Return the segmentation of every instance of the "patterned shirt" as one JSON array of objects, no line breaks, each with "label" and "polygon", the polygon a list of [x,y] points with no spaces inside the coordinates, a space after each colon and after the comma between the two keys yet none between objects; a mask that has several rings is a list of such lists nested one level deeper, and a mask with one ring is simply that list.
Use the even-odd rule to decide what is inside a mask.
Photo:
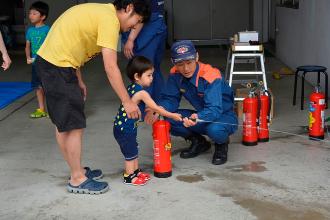
[{"label": "patterned shirt", "polygon": [[31,46],[31,57],[34,58],[36,57],[37,53],[37,52],[43,43],[50,29],[50,27],[46,25],[42,25],[44,26],[36,27],[32,27],[28,28],[26,35],[26,40],[30,42]]},{"label": "patterned shirt", "polygon": [[[120,129],[121,131],[128,132],[136,132],[139,120],[140,119],[129,119],[127,116],[127,114],[123,106],[124,105],[120,105],[118,112],[115,118],[114,125],[115,127]],[[144,89],[143,88],[141,85],[140,85],[136,83],[131,83],[127,88],[128,93],[130,97],[131,97],[138,92]],[[142,102],[138,105],[139,107],[141,112],[144,112],[145,106],[146,105]]]}]

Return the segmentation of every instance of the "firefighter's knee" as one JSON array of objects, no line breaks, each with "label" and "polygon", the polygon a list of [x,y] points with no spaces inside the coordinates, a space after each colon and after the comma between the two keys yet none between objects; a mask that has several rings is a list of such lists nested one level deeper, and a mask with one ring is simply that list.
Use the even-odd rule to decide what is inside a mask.
[{"label": "firefighter's knee", "polygon": [[207,128],[206,131],[206,135],[213,141],[217,143],[223,143],[227,141],[229,137],[229,134],[226,128],[223,126],[218,125],[214,124],[210,124]]},{"label": "firefighter's knee", "polygon": [[185,138],[191,135],[192,133],[191,131],[182,125],[182,122],[181,125],[177,124],[172,124],[171,122],[171,127],[170,131],[171,135],[175,136],[179,136]]}]

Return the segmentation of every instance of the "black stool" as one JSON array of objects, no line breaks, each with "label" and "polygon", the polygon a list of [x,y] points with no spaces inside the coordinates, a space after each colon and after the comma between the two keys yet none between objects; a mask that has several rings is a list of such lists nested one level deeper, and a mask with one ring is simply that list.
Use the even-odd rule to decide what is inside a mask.
[{"label": "black stool", "polygon": [[299,73],[299,72],[303,72],[301,76],[302,76],[301,98],[301,110],[305,109],[304,108],[304,90],[305,74],[311,72],[317,72],[318,74],[317,82],[317,86],[321,85],[320,84],[320,75],[321,71],[324,75],[325,77],[325,96],[326,108],[328,108],[328,78],[327,71],[326,73],[327,68],[322,66],[307,65],[305,66],[301,66],[297,67],[295,74],[294,90],[293,101],[293,105],[297,104],[296,103],[296,96],[297,84],[297,80]]}]

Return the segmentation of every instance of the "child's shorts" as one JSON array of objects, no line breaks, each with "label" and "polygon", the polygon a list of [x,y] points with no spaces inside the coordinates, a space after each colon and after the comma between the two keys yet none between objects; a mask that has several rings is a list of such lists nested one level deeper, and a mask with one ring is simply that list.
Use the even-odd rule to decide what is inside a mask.
[{"label": "child's shorts", "polygon": [[36,71],[39,77],[45,94],[47,106],[48,113],[52,121],[56,126],[59,132],[63,132],[70,131],[76,129],[81,129],[86,127],[86,118],[84,112],[84,101],[82,91],[79,87],[75,69],[70,67],[59,67],[52,64],[42,58],[37,56],[35,63],[36,67]]},{"label": "child's shorts", "polygon": [[41,82],[37,74],[35,65],[33,62],[32,67],[32,72],[31,83],[31,87],[32,89],[36,89],[41,88]]},{"label": "child's shorts", "polygon": [[123,154],[126,161],[130,161],[135,159],[138,158],[138,144],[136,139],[137,135],[137,133],[135,132],[124,132],[115,126],[113,128],[113,133],[116,140],[120,147],[121,151]]}]

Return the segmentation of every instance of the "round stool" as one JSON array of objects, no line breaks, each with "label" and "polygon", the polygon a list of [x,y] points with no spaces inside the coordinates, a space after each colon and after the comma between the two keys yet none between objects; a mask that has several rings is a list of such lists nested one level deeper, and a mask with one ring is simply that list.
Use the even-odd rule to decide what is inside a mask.
[{"label": "round stool", "polygon": [[301,77],[302,77],[301,96],[301,110],[305,109],[304,108],[304,91],[305,75],[308,73],[317,72],[318,76],[317,81],[317,86],[321,85],[320,84],[320,73],[323,73],[325,77],[324,88],[325,86],[325,96],[326,108],[328,108],[328,78],[327,71],[326,73],[327,68],[323,66],[309,65],[304,65],[306,66],[301,66],[297,67],[295,74],[294,89],[293,101],[293,105],[297,104],[296,103],[296,99],[297,81],[298,76],[302,71]]}]

